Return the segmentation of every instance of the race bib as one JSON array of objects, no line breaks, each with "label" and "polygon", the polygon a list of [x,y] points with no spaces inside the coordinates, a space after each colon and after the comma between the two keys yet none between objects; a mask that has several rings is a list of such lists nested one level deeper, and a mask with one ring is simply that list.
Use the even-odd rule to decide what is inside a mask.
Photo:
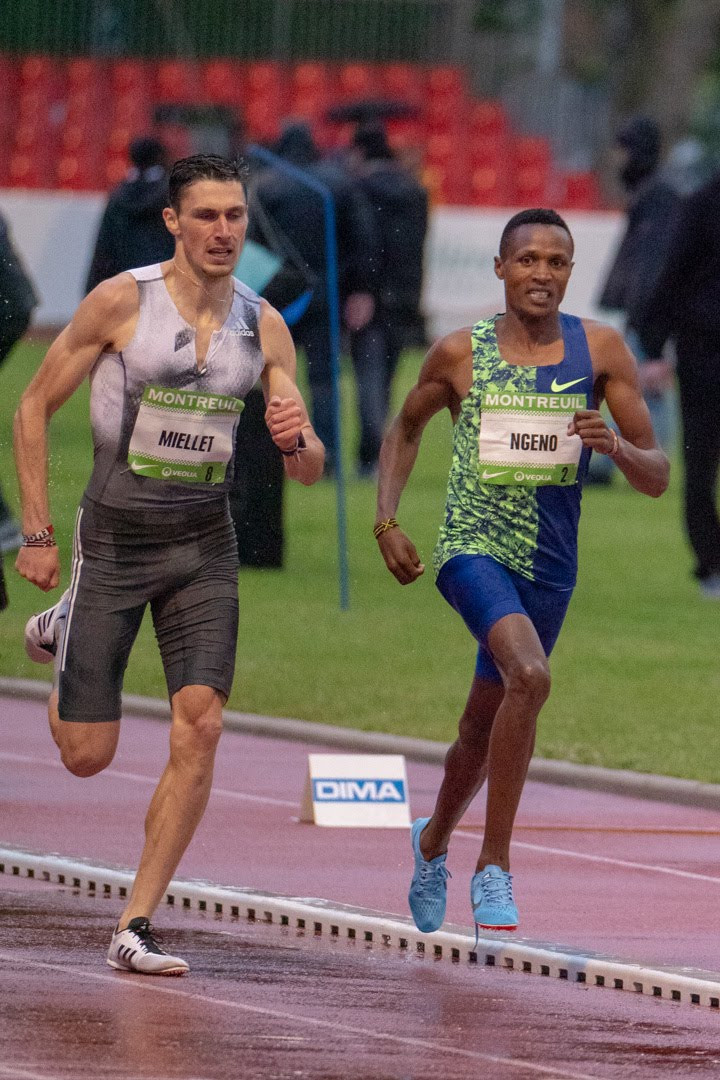
[{"label": "race bib", "polygon": [[234,429],[244,405],[242,400],[231,396],[173,389],[147,385],[144,392],[129,445],[128,460],[130,470],[136,474],[162,480],[185,483],[220,483],[224,480],[233,449]]},{"label": "race bib", "polygon": [[482,483],[516,486],[568,485],[575,483],[582,449],[580,436],[567,434],[567,427],[575,412],[587,408],[587,396],[579,394],[528,393],[509,391],[486,391],[483,397],[479,438],[479,476]]}]

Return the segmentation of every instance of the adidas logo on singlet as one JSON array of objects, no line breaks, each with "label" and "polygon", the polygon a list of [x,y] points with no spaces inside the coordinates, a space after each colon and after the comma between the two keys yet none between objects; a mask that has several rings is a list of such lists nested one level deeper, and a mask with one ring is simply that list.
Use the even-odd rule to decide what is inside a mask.
[{"label": "adidas logo on singlet", "polygon": [[254,331],[250,329],[248,325],[243,318],[237,316],[236,325],[228,332],[237,336],[250,337],[254,337],[255,335]]}]

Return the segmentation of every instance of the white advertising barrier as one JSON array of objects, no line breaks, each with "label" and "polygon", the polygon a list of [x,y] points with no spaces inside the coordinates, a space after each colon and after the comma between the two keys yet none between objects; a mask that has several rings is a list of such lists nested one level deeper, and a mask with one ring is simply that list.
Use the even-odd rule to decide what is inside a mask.
[{"label": "white advertising barrier", "polygon": [[[100,193],[69,193],[0,189],[0,211],[6,218],[20,255],[36,286],[41,301],[32,320],[37,328],[63,326],[70,318],[84,293],[85,281],[106,196]],[[493,270],[502,228],[515,211],[511,208],[492,210],[456,207],[436,207],[431,214],[426,250],[423,301],[429,335],[433,339],[503,308],[503,289]],[[575,264],[563,308],[582,317],[598,317],[597,299],[624,225],[622,215],[605,213],[568,213],[565,217],[576,241]]]},{"label": "white advertising barrier", "polygon": [[0,211],[6,219],[16,249],[33,282],[40,301],[33,317],[33,325],[39,329],[66,325],[85,292],[85,283],[92,256],[101,215],[107,200],[103,193],[66,193],[42,191],[33,192],[16,189],[0,189]]},{"label": "white advertising barrier", "polygon": [[[426,246],[423,304],[430,338],[435,339],[504,309],[503,284],[494,274],[494,261],[503,227],[516,211],[512,209],[482,210],[458,207],[438,207],[432,212]],[[582,317],[607,319],[607,314],[598,312],[598,298],[623,230],[623,217],[618,213],[563,213],[575,241],[574,265],[562,310]]]},{"label": "white advertising barrier", "polygon": [[300,820],[323,826],[387,828],[409,827],[410,821],[405,757],[401,755],[309,754],[307,776],[301,804]]}]

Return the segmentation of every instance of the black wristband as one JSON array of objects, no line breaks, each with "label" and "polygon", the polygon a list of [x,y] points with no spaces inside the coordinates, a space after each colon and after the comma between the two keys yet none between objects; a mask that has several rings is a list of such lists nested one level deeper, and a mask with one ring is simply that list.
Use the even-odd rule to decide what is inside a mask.
[{"label": "black wristband", "polygon": [[288,450],[280,450],[282,455],[288,457],[298,456],[299,452],[306,449],[306,442],[302,430],[298,435],[295,447]]}]

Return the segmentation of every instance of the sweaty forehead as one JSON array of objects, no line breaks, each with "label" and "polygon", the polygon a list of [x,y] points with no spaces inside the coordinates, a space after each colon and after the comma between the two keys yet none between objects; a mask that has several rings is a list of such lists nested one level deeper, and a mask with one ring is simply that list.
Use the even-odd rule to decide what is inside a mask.
[{"label": "sweaty forehead", "polygon": [[195,209],[202,207],[217,210],[226,210],[232,207],[246,205],[246,199],[242,182],[234,180],[220,180],[201,178],[184,188],[181,194],[181,206],[184,211]]},{"label": "sweaty forehead", "polygon": [[573,243],[571,237],[562,227],[555,225],[533,224],[524,224],[513,230],[507,239],[507,256],[513,255],[522,249],[536,250],[548,253],[560,252],[571,257],[573,253]]}]

